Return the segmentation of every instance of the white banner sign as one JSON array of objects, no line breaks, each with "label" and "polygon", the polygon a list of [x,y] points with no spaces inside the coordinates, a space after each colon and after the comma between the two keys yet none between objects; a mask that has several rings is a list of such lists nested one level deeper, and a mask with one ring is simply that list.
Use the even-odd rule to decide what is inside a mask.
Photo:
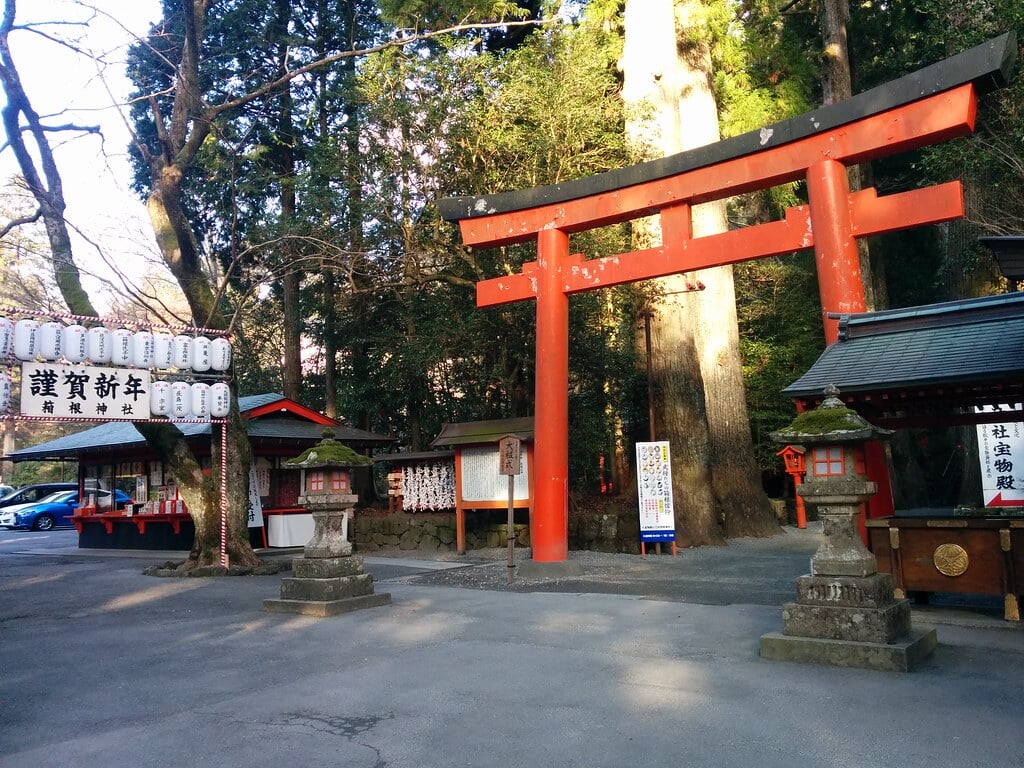
[{"label": "white banner sign", "polygon": [[103,418],[110,419],[148,419],[150,415],[149,401],[150,375],[149,370],[50,363],[23,363],[22,368],[21,395],[21,414],[26,416]]},{"label": "white banner sign", "polygon": [[247,516],[249,528],[262,528],[264,524],[257,468],[255,462],[250,464],[249,481],[249,500]]},{"label": "white banner sign", "polygon": [[[984,502],[985,507],[1024,507],[1024,425],[1020,421],[1007,423],[977,424],[977,433]],[[977,412],[996,412],[1003,410],[998,406],[978,406]],[[1019,409],[1020,405],[1013,406]]]},{"label": "white banner sign", "polygon": [[640,528],[640,539],[644,542],[675,541],[675,526],[669,443],[665,441],[636,443]]}]

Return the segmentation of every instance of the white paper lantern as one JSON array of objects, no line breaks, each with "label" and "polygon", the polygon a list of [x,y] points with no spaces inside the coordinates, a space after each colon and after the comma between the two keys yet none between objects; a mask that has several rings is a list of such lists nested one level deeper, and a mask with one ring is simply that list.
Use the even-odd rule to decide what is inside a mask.
[{"label": "white paper lantern", "polygon": [[230,391],[229,385],[223,382],[219,382],[211,385],[210,389],[211,401],[210,411],[212,418],[224,418],[229,414],[231,402]]},{"label": "white paper lantern", "polygon": [[133,334],[131,340],[131,363],[134,367],[147,369],[153,367],[155,360],[154,336],[150,331],[144,330],[140,330]]},{"label": "white paper lantern", "polygon": [[164,369],[173,367],[174,358],[173,345],[173,338],[169,333],[163,332],[158,332],[153,334],[154,356],[153,366],[157,368]]},{"label": "white paper lantern", "polygon": [[113,365],[128,366],[132,364],[132,332],[127,329],[119,328],[111,332],[111,340],[112,344],[111,355],[111,362]]},{"label": "white paper lantern", "polygon": [[171,406],[170,413],[173,417],[180,418],[186,418],[189,416],[191,407],[191,388],[188,383],[180,381],[176,381],[171,384]]},{"label": "white paper lantern", "polygon": [[210,414],[211,401],[210,392],[210,385],[200,382],[196,382],[191,385],[191,412],[193,417],[199,419],[204,419],[209,418]]},{"label": "white paper lantern", "polygon": [[174,336],[172,345],[173,349],[173,359],[172,364],[177,368],[182,370],[189,369],[192,363],[192,337],[182,334]]},{"label": "white paper lantern", "polygon": [[87,339],[88,359],[92,362],[98,364],[106,364],[110,363],[112,350],[111,335],[109,329],[102,326],[95,326],[90,328],[87,334]]},{"label": "white paper lantern", "polygon": [[13,321],[6,317],[0,317],[0,362],[4,361],[10,356],[12,349],[14,326]]},{"label": "white paper lantern", "polygon": [[191,366],[194,371],[203,372],[210,370],[212,361],[211,354],[211,342],[209,338],[200,335],[195,337],[192,342],[192,359]]},{"label": "white paper lantern", "polygon": [[231,344],[226,337],[218,337],[211,342],[211,368],[215,371],[226,371],[231,367],[232,353],[232,349]]},{"label": "white paper lantern", "polygon": [[150,387],[150,411],[153,416],[166,416],[170,414],[172,397],[171,390],[171,384],[166,381],[153,381]]},{"label": "white paper lantern", "polygon": [[61,323],[54,321],[48,321],[40,326],[39,333],[39,353],[45,360],[52,361],[62,357],[63,353],[63,337],[64,327]]},{"label": "white paper lantern", "polygon": [[12,399],[12,379],[10,375],[5,372],[0,373],[0,413],[5,414],[9,413],[11,409]]},{"label": "white paper lantern", "polygon": [[36,358],[39,348],[39,324],[36,320],[29,318],[19,320],[15,323],[13,344],[14,354],[19,360],[30,361]]},{"label": "white paper lantern", "polygon": [[87,357],[87,331],[85,327],[79,324],[73,324],[64,328],[63,333],[63,355],[66,361],[73,364],[77,364],[83,362]]}]

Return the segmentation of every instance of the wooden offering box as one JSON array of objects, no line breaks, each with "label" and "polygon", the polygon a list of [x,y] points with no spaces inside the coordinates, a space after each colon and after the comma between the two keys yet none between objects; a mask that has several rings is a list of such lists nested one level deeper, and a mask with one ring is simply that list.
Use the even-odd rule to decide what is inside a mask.
[{"label": "wooden offering box", "polygon": [[910,592],[930,593],[934,592],[1001,595],[1004,599],[1004,619],[1020,621],[1019,599],[1024,595],[1024,517],[991,518],[971,517],[892,517],[866,521],[869,547],[877,559],[879,571],[893,574],[897,594],[903,596]]}]

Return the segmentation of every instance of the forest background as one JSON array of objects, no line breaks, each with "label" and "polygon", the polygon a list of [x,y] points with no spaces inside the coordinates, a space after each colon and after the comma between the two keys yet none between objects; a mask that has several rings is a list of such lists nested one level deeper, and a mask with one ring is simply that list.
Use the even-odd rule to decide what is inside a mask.
[{"label": "forest background", "polygon": [[[208,298],[191,296],[170,261],[156,259],[141,278],[113,274],[115,316],[206,325],[200,311],[207,300],[234,332],[236,393],[277,392],[414,450],[425,448],[443,423],[531,414],[534,386],[533,305],[475,309],[474,282],[513,271],[536,256],[532,246],[474,251],[461,245],[455,228],[439,220],[437,199],[551,184],[633,164],[645,156],[627,137],[629,117],[623,98],[624,1],[431,3],[420,0],[224,0],[202,3],[202,29],[188,29],[187,2],[163,0],[165,18],[128,53],[128,74],[137,89],[125,109],[133,130],[134,190],[151,202],[161,190],[155,162],[175,137],[160,133],[181,106],[188,34],[201,42],[193,102],[229,106],[209,114],[177,189],[197,268],[214,289]],[[1024,8],[1015,0],[786,0],[676,0],[678,48],[707,50],[721,136],[735,135],[793,116],[833,99],[836,32],[841,32],[852,92],[861,92],[1024,24]],[[862,183],[886,194],[956,178],[965,183],[966,220],[870,239],[870,308],[902,307],[1005,290],[979,235],[1024,233],[1024,86],[1018,76],[1009,87],[984,98],[974,136],[861,167]],[[588,492],[629,482],[614,460],[648,435],[647,383],[644,374],[644,318],[664,290],[653,282],[575,296],[570,312],[570,473],[573,490]],[[737,265],[734,271],[739,350],[754,462],[772,490],[781,491],[778,459],[767,434],[792,418],[794,408],[779,392],[813,362],[824,347],[813,254],[804,252]],[[956,503],[968,493],[970,431],[943,430],[900,435],[893,453],[901,476],[898,504]],[[54,261],[52,243],[38,223],[22,222],[0,238],[4,303],[63,312],[71,302],[38,265]],[[727,201],[729,228],[777,218],[784,208],[807,200],[802,183]],[[593,256],[629,251],[635,232],[624,224],[573,237],[573,250]],[[32,218],[24,179],[12,179],[4,202],[11,220]],[[48,42],[80,45],[83,30],[54,21],[44,31]],[[72,130],[61,140],[96,141],[93,132]],[[16,478],[24,483],[39,469],[23,467]]]}]

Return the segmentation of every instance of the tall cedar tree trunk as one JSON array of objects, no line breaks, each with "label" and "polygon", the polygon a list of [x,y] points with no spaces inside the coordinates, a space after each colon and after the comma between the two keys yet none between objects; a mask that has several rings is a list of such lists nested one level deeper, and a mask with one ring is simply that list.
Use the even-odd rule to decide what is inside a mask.
[{"label": "tall cedar tree trunk", "polygon": [[[729,266],[702,271],[693,276],[707,287],[700,293],[687,292],[687,277],[678,274],[661,280],[652,319],[655,437],[672,442],[677,537],[683,544],[718,543],[723,536],[770,535],[779,529],[761,487],[753,456],[739,354],[732,270]],[[681,2],[679,17],[685,45],[678,45],[673,0],[628,0],[625,11],[624,94],[627,105],[627,133],[631,142],[651,158],[683,151],[719,140],[717,110],[711,88],[711,53],[702,41],[686,39],[687,25],[699,9],[699,1]],[[692,209],[693,236],[702,236],[726,230],[725,203],[713,202]],[[637,226],[638,248],[662,236],[657,226],[644,221]]]},{"label": "tall cedar tree trunk", "polygon": [[[275,132],[274,160],[280,191],[280,223],[282,232],[294,228],[297,210],[293,112],[291,84],[287,81],[275,95],[278,108]],[[301,399],[301,318],[300,302],[301,270],[291,265],[286,265],[282,283],[283,326],[282,331],[282,377],[283,395],[297,401]],[[275,75],[280,78],[287,70],[289,49],[288,30],[291,7],[291,0],[276,0],[276,16],[273,33],[278,49],[278,70]],[[294,249],[285,238],[284,255],[289,262]]]},{"label": "tall cedar tree trunk", "polygon": [[[349,58],[340,62],[344,78],[345,100],[343,108],[345,119],[343,133],[345,152],[344,170],[346,195],[344,213],[345,230],[352,273],[356,272],[355,265],[361,265],[364,259],[362,170],[359,144],[362,117],[358,102],[356,59]],[[353,379],[358,382],[368,382],[370,378],[368,342],[364,338],[350,341],[349,354]],[[351,48],[355,47],[359,37],[356,0],[346,0],[343,15],[343,28],[342,43]],[[365,406],[365,397],[358,397],[356,409],[352,414],[353,423],[360,428],[371,429],[369,410]]]},{"label": "tall cedar tree trunk", "polygon": [[[852,75],[848,42],[848,27],[850,19],[849,0],[821,0],[819,12],[819,23],[823,41],[822,72],[823,104],[829,104],[847,99],[852,96]],[[866,238],[857,238],[857,244],[867,310],[883,309],[888,306],[888,297],[883,268],[878,258],[873,256]],[[847,171],[851,192],[862,190],[869,168],[865,166],[853,165]]]}]

